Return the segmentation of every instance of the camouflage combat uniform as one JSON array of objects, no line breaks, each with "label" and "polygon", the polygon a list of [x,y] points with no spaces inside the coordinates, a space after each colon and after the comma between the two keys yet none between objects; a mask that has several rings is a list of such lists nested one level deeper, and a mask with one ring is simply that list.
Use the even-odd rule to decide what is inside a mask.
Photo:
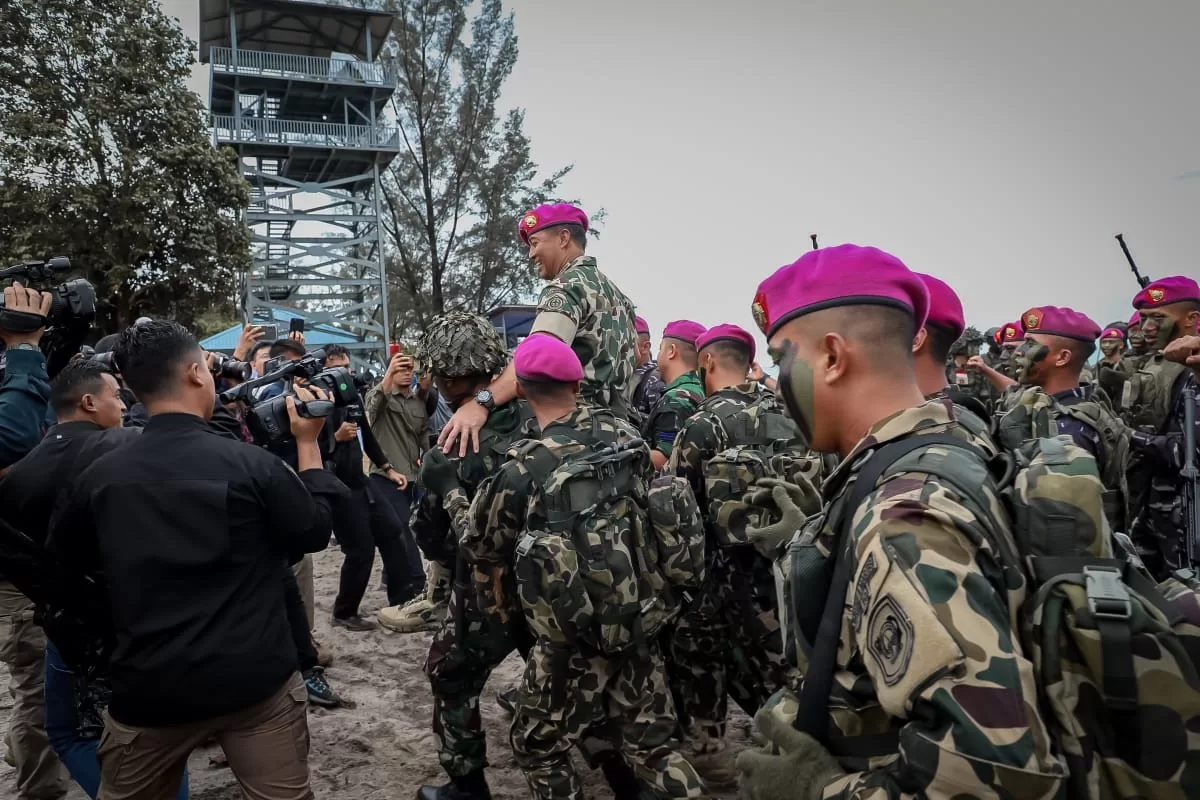
[{"label": "camouflage combat uniform", "polygon": [[697,411],[704,399],[704,390],[696,371],[687,371],[666,386],[662,396],[648,414],[642,427],[642,436],[652,450],[657,450],[669,458],[677,436],[684,423]]},{"label": "camouflage combat uniform", "polygon": [[[945,433],[970,438],[954,419],[952,403],[941,400],[903,411],[876,424],[822,486],[828,502],[822,514],[812,517],[798,536],[827,558],[836,546],[854,568],[842,616],[841,637],[830,705],[831,747],[845,773],[824,787],[824,798],[975,797],[1051,798],[1058,792],[1064,775],[1039,712],[1032,664],[1022,651],[1017,615],[1026,594],[1026,584],[1010,571],[1007,585],[1001,559],[983,525],[948,483],[925,473],[907,472],[885,478],[857,509],[844,509],[866,449],[914,435]],[[793,586],[786,580],[783,598],[786,631],[809,643],[825,597],[820,586]],[[890,737],[890,745],[857,739],[872,751],[851,755],[835,745],[838,737]],[[781,692],[772,702],[776,714],[795,717],[795,696]],[[835,526],[843,513],[850,513],[853,542],[843,542]],[[790,571],[791,550],[777,566],[785,580]],[[931,446],[921,458],[936,458],[946,447]],[[807,619],[790,619],[796,601]],[[809,614],[804,597],[814,606]]]},{"label": "camouflage combat uniform", "polygon": [[1182,465],[1181,448],[1171,445],[1183,432],[1183,390],[1191,371],[1182,365],[1166,361],[1160,353],[1149,357],[1125,382],[1119,402],[1121,416],[1134,431],[1127,475],[1130,496],[1131,534],[1152,574],[1160,580],[1187,560],[1181,551],[1184,541],[1179,472]]},{"label": "camouflage combat uniform", "polygon": [[[514,753],[535,798],[581,798],[580,784],[568,754],[589,726],[607,719],[619,742],[621,751],[637,776],[663,798],[701,797],[700,779],[688,762],[674,749],[675,714],[659,645],[648,642],[618,659],[539,639],[530,651],[511,731]],[[520,461],[509,461],[480,491],[470,509],[471,525],[460,544],[474,569],[480,601],[488,613],[503,619],[524,618],[515,593],[497,590],[492,575],[511,570],[516,543],[523,534],[534,492],[531,475]],[[581,451],[585,446],[563,430],[593,432],[595,423],[608,433],[608,437],[625,443],[638,434],[627,422],[581,404],[573,413],[546,428],[542,442],[557,456]]]},{"label": "camouflage combat uniform", "polygon": [[569,344],[583,365],[584,375],[580,393],[582,401],[595,407],[611,409],[619,417],[627,417],[636,359],[635,355],[637,338],[634,326],[635,309],[633,303],[599,270],[594,257],[582,256],[565,266],[556,278],[541,293],[530,333],[549,333]]},{"label": "camouflage combat uniform", "polygon": [[439,762],[451,777],[463,776],[487,766],[486,745],[479,705],[480,695],[491,673],[514,649],[529,650],[528,634],[521,619],[506,620],[480,612],[465,564],[457,557],[457,541],[467,528],[469,503],[480,485],[507,461],[507,450],[517,441],[537,433],[533,420],[522,421],[522,413],[516,401],[495,408],[480,433],[481,445],[478,454],[469,450],[465,457],[449,456],[455,463],[460,487],[444,498],[426,490],[414,511],[412,529],[425,557],[446,567],[454,577],[447,613],[434,636],[425,665],[434,698],[434,732],[439,740]]},{"label": "camouflage combat uniform", "polygon": [[[721,547],[710,537],[706,544],[707,578],[677,622],[670,646],[671,679],[692,746],[700,753],[718,751],[724,738],[728,699],[730,695],[751,716],[775,691],[789,684],[791,670],[783,654],[783,642],[777,614],[775,583],[770,561],[751,546]],[[710,528],[713,523],[706,494],[705,465],[719,451],[742,443],[732,440],[720,418],[737,409],[749,414],[783,412],[771,393],[755,382],[723,389],[708,397],[680,431],[666,471],[688,480]]]}]

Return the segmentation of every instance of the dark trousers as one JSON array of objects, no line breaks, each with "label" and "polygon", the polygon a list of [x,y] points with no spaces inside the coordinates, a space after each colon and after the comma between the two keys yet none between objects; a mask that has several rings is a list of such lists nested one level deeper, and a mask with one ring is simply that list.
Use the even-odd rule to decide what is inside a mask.
[{"label": "dark trousers", "polygon": [[305,605],[297,580],[290,566],[284,566],[283,571],[285,611],[298,658],[300,672],[304,672],[318,665],[318,655],[313,644],[309,628]]},{"label": "dark trousers", "polygon": [[[378,548],[386,572],[390,577],[387,591],[389,605],[402,605],[420,591],[424,578],[419,558],[408,534],[408,490],[401,491],[394,484],[379,476],[372,476],[369,483],[351,488],[350,496],[339,502],[334,520],[334,534],[342,548],[345,558],[340,575],[339,590],[333,606],[333,616],[347,618],[356,615],[369,583],[375,552]],[[416,555],[415,572],[411,555]],[[403,498],[394,500],[393,495]]]}]

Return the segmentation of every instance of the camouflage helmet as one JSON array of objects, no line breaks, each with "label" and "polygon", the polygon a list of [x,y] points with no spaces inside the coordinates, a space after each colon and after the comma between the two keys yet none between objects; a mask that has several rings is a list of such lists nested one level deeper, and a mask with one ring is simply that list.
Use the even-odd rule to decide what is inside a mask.
[{"label": "camouflage helmet", "polygon": [[502,371],[507,364],[508,356],[502,339],[493,326],[480,316],[461,311],[450,311],[433,319],[417,345],[415,357],[419,371],[448,378],[483,375],[492,376]]}]

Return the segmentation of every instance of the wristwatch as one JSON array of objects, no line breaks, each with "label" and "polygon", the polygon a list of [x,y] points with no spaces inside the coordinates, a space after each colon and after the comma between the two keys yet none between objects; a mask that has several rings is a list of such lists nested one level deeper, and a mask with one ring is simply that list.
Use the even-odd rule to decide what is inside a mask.
[{"label": "wristwatch", "polygon": [[496,406],[493,395],[489,390],[485,388],[478,392],[474,397],[475,401],[485,409],[489,414],[494,411]]}]

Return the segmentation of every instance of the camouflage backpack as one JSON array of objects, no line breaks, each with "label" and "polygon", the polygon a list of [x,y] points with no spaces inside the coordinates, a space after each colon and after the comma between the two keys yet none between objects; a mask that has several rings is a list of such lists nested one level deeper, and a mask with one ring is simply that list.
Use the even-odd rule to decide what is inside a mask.
[{"label": "camouflage backpack", "polygon": [[784,414],[772,395],[764,394],[757,402],[744,406],[729,403],[712,410],[730,445],[716,453],[702,465],[707,505],[708,530],[714,542],[722,547],[751,544],[745,529],[764,525],[763,509],[745,502],[747,493],[760,479],[767,477],[790,478],[798,472],[811,480],[819,470],[820,464],[797,439],[795,426]]},{"label": "camouflage backpack", "polygon": [[[526,532],[517,545],[514,571],[519,595],[532,632],[552,643],[586,646],[613,657],[654,638],[679,610],[679,600],[672,586],[699,583],[703,578],[703,561],[693,557],[702,529],[693,497],[689,518],[687,496],[679,495],[680,483],[657,483],[652,506],[643,480],[649,471],[649,453],[639,438],[620,444],[598,438],[599,428],[589,434],[564,426],[553,426],[545,432],[565,435],[587,446],[584,450],[561,457],[539,441],[530,441],[511,451],[533,478],[535,489],[527,516]],[[650,519],[650,507],[663,526],[657,530]]]},{"label": "camouflage backpack", "polygon": [[[985,526],[1006,572],[1022,571],[1030,589],[1020,615],[1022,639],[1036,675],[1043,716],[1069,771],[1066,798],[1171,798],[1200,796],[1200,626],[1200,606],[1193,591],[1176,581],[1157,588],[1133,557],[1114,557],[1113,537],[1104,514],[1103,489],[1094,459],[1065,436],[1049,438],[1049,415],[1039,415],[1041,434],[989,461],[967,442],[949,434],[916,435],[884,447],[859,469],[873,487],[878,477],[910,472],[932,474],[947,483]],[[809,675],[831,673],[836,642],[817,639]],[[835,569],[830,598],[845,597],[849,569]],[[945,457],[923,457],[929,445],[949,445]],[[1011,516],[1013,537],[996,520]],[[841,615],[843,603],[835,602],[825,612]],[[802,718],[810,727],[818,715],[811,711]],[[870,492],[855,486],[859,502]],[[841,555],[838,567],[851,560]],[[888,463],[870,464],[876,457]]]}]

